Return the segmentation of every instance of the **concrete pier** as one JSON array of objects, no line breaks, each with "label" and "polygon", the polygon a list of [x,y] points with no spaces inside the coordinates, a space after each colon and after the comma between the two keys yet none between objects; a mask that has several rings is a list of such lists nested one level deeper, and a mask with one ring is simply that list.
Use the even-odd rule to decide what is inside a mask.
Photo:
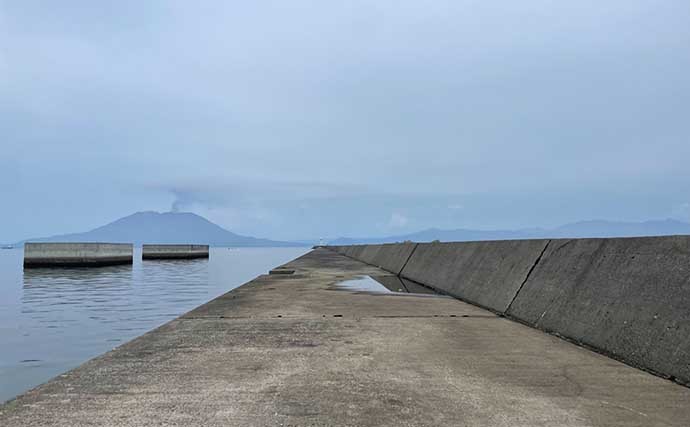
[{"label": "concrete pier", "polygon": [[[388,272],[321,247],[281,267],[295,272],[262,276],[1,406],[0,421],[1,426],[172,425],[236,426],[545,426],[687,426],[690,418],[690,389],[454,298],[434,295],[375,293],[339,288],[338,283],[366,275],[385,276]],[[384,251],[372,258],[385,260]],[[395,269],[405,264],[393,263]]]},{"label": "concrete pier", "polygon": [[133,260],[133,244],[99,243],[25,243],[24,248],[24,268],[49,267],[86,267],[123,264],[131,264]]},{"label": "concrete pier", "polygon": [[209,258],[209,245],[183,244],[144,244],[142,248],[142,258],[146,260],[159,259],[184,259],[205,258]]}]

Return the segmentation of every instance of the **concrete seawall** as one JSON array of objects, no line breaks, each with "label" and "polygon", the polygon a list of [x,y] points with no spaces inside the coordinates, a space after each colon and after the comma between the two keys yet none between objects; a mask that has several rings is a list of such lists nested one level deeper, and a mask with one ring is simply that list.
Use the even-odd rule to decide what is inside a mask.
[{"label": "concrete seawall", "polygon": [[24,248],[24,268],[53,267],[96,266],[124,264],[131,264],[133,260],[133,244],[97,243],[25,243]]},{"label": "concrete seawall", "polygon": [[553,240],[544,255],[516,297],[507,314],[527,324],[549,332],[553,332],[591,347],[632,364],[678,380],[686,384],[690,384],[690,237]]},{"label": "concrete seawall", "polygon": [[388,248],[386,254],[397,254],[385,259],[388,269],[365,254],[378,253],[383,245],[330,247],[333,251],[385,269],[408,279],[540,329],[588,347],[614,358],[684,384],[690,384],[690,236],[595,239],[525,240],[445,243],[399,244],[398,249]]},{"label": "concrete seawall", "polygon": [[549,242],[545,240],[525,240],[519,241],[473,242],[464,243],[460,249],[456,243],[419,244],[403,271],[404,278],[436,288],[472,303],[500,313],[504,313],[528,275],[536,260]]},{"label": "concrete seawall", "polygon": [[153,259],[184,259],[205,258],[209,258],[209,245],[178,244],[162,244],[158,245],[148,244],[144,244],[142,248],[142,258],[150,260]]},{"label": "concrete seawall", "polygon": [[373,265],[396,274],[400,273],[417,245],[414,243],[402,243],[400,244],[360,245],[333,247],[340,253],[359,260],[368,264]]},{"label": "concrete seawall", "polygon": [[377,267],[320,248],[278,268],[295,273],[263,275],[203,305],[0,406],[0,426],[115,426],[186,425],[221,426],[346,426],[425,427],[448,426],[505,427],[523,426],[600,427],[687,427],[690,416],[690,389],[657,377],[454,298],[430,294],[382,293],[346,288],[342,284],[368,276],[398,278]]}]

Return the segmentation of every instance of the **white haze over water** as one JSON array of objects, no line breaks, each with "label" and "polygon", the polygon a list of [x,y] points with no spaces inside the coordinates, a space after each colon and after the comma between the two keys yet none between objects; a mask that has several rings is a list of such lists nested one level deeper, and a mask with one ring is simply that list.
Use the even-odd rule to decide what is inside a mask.
[{"label": "white haze over water", "polygon": [[388,1],[196,2],[176,1],[0,1],[0,241],[10,242],[33,236],[83,231],[139,210],[194,211],[236,233],[280,239],[401,234],[426,228],[503,228],[548,227],[593,218],[634,221],[668,218],[690,220],[690,119],[690,2],[626,0],[562,2],[546,1]]}]

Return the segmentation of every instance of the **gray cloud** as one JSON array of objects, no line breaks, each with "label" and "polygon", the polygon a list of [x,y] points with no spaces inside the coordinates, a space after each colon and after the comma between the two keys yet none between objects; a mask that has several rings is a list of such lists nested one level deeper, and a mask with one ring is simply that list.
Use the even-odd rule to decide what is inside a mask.
[{"label": "gray cloud", "polygon": [[[361,2],[244,2],[124,1],[106,5],[79,0],[52,4],[30,0],[19,2],[0,1],[0,184],[5,208],[0,213],[0,241],[82,229],[137,210],[193,209],[241,232],[279,237],[321,234],[381,234],[395,224],[402,228],[481,226],[487,228],[555,225],[566,220],[596,218],[636,220],[670,216],[689,198],[690,123],[685,119],[690,106],[690,33],[686,20],[690,7],[686,1],[524,2],[437,1],[430,4],[403,1]],[[390,221],[396,214],[407,221]]]}]

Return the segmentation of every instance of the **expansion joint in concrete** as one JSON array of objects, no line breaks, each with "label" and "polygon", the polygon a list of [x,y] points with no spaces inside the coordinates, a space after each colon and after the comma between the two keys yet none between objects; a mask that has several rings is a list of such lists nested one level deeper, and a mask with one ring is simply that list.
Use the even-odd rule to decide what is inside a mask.
[{"label": "expansion joint in concrete", "polygon": [[503,313],[507,314],[508,313],[512,305],[520,293],[522,289],[527,282],[530,276],[541,260],[545,253],[548,247],[552,240],[548,239],[541,252],[527,273],[524,279],[515,293],[513,297]]},{"label": "expansion joint in concrete", "polygon": [[414,253],[419,245],[419,243],[415,243],[414,246],[410,252],[410,254],[407,258],[400,270],[396,273],[399,277],[400,275],[401,277],[402,273],[414,254]]}]

